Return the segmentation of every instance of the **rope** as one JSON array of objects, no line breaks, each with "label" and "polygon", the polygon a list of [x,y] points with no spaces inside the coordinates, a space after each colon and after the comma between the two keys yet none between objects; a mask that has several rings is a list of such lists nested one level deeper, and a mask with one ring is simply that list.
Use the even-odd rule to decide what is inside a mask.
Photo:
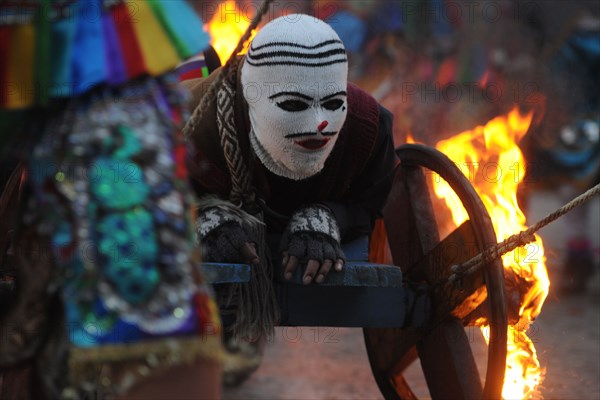
[{"label": "rope", "polygon": [[266,244],[264,218],[262,211],[255,202],[255,195],[249,168],[247,168],[238,138],[235,121],[235,105],[238,68],[239,64],[236,56],[241,50],[266,13],[272,0],[264,0],[246,31],[215,79],[202,98],[183,130],[184,134],[188,137],[194,133],[210,103],[216,98],[216,116],[220,142],[231,179],[231,189],[229,200],[236,206],[246,211],[254,217],[259,219],[261,223],[245,227],[249,236],[258,242],[257,248],[261,262],[252,268],[250,282],[243,285],[227,285],[221,294],[225,305],[232,301],[236,301],[235,321],[230,328],[235,336],[243,338],[257,338],[261,336],[272,337],[275,324],[280,319],[277,301],[272,283],[273,271]]},{"label": "rope", "polygon": [[198,122],[208,107],[210,99],[214,98],[218,89],[221,85],[222,80],[229,76],[229,72],[236,59],[236,55],[242,50],[245,42],[250,38],[252,31],[256,29],[263,17],[265,15],[272,0],[264,0],[250,24],[243,35],[239,40],[237,45],[222,68],[219,74],[202,98],[199,104],[194,110],[183,129],[184,135],[189,137],[196,129]]},{"label": "rope", "polygon": [[593,187],[560,208],[550,214],[526,230],[511,236],[499,243],[490,247],[464,263],[452,266],[451,269],[453,273],[449,278],[449,282],[453,283],[461,279],[465,276],[478,271],[483,266],[495,259],[519,247],[523,246],[536,240],[534,234],[539,230],[560,217],[564,215],[596,195],[600,193],[600,183]]},{"label": "rope", "polygon": [[231,178],[231,187],[230,198],[231,202],[239,206],[252,204],[254,199],[249,170],[246,166],[241,152],[235,125],[234,113],[235,90],[232,86],[230,80],[223,80],[221,85],[217,93],[217,123],[219,131],[220,141]]}]

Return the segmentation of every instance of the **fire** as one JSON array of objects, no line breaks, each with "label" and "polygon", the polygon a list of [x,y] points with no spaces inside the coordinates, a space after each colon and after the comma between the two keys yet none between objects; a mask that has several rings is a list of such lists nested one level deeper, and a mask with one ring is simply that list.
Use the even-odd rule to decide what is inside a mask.
[{"label": "fire", "polygon": [[[206,29],[211,33],[211,44],[217,53],[222,64],[225,64],[237,45],[239,40],[245,32],[250,24],[250,18],[237,8],[234,0],[227,0],[219,5],[212,19],[206,25]],[[251,36],[241,53],[242,54],[247,51],[247,46],[257,32],[253,31]]]},{"label": "fire", "polygon": [[[517,144],[527,131],[531,122],[533,114],[523,115],[516,108],[506,115],[495,118],[486,124],[437,143],[436,148],[446,154],[463,171],[475,188],[490,214],[499,241],[506,239],[510,235],[526,229],[525,216],[517,204],[517,188],[524,176],[524,159]],[[549,281],[545,264],[544,250],[541,238],[536,235],[536,242],[507,254],[503,258],[504,269],[509,269],[530,284],[527,292],[522,294],[518,323],[509,328],[507,365],[505,383],[503,389],[503,397],[507,399],[528,398],[535,394],[535,390],[541,381],[543,372],[537,359],[535,347],[525,332],[540,311],[549,289]],[[435,194],[444,201],[452,214],[453,223],[457,226],[465,221],[468,217],[458,198],[445,181],[440,179],[433,182]],[[481,327],[485,338],[490,336],[486,334],[488,327]]]}]

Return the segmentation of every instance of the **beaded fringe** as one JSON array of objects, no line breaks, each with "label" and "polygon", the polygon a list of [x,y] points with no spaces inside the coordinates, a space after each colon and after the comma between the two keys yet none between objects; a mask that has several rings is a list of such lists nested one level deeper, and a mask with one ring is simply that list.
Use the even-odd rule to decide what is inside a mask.
[{"label": "beaded fringe", "polygon": [[217,122],[222,146],[229,170],[232,182],[232,190],[230,199],[234,204],[238,204],[253,217],[259,219],[261,223],[245,227],[250,238],[256,241],[261,262],[252,268],[250,282],[246,284],[229,284],[224,294],[217,294],[220,308],[234,301],[235,322],[230,329],[234,336],[249,339],[256,339],[263,335],[269,337],[273,336],[274,326],[279,320],[279,309],[273,285],[273,268],[270,258],[270,253],[266,244],[264,218],[262,210],[257,206],[254,200],[254,192],[248,167],[240,150],[235,123],[234,106],[235,92],[234,85],[227,79],[223,79],[217,93]]}]

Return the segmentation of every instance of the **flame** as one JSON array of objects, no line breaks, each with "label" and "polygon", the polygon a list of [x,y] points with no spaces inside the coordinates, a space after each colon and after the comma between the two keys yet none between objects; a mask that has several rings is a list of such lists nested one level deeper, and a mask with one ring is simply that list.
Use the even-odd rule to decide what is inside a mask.
[{"label": "flame", "polygon": [[[206,30],[211,34],[211,44],[217,53],[222,65],[224,65],[235,49],[240,39],[250,25],[250,18],[237,8],[235,0],[227,0],[219,5],[213,17],[206,25]],[[248,44],[256,34],[256,30],[253,30],[251,36],[245,44],[240,54],[244,54],[247,50]]]},{"label": "flame", "polygon": [[[517,144],[527,131],[532,120],[533,112],[522,116],[516,107],[506,115],[497,117],[483,126],[479,126],[436,144],[436,148],[446,154],[465,174],[476,189],[491,217],[499,241],[506,239],[510,235],[526,229],[525,216],[517,204],[517,187],[523,178],[524,170],[524,158]],[[545,264],[544,250],[541,238],[536,235],[536,242],[502,256],[504,269],[511,269],[517,275],[531,284],[526,293],[522,293],[519,314],[519,321],[516,325],[509,327],[507,364],[503,395],[505,399],[528,398],[535,395],[535,389],[541,382],[543,371],[540,366],[533,343],[525,333],[530,324],[541,311],[542,304],[548,293],[549,281]],[[444,201],[452,214],[453,223],[457,226],[468,218],[467,214],[455,193],[445,181],[438,179],[433,182],[435,194]],[[483,337],[489,337],[488,327],[482,327]]]}]

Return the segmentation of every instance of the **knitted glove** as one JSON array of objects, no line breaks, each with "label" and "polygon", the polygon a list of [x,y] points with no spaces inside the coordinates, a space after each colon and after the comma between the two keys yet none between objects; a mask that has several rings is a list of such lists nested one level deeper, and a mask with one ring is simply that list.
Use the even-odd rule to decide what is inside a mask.
[{"label": "knitted glove", "polygon": [[[296,261],[291,261],[293,256],[301,263],[309,263],[303,281],[309,284],[317,273],[323,277],[317,278],[317,282],[321,282],[334,262],[337,270],[341,269],[345,257],[340,245],[340,234],[336,219],[329,209],[322,206],[314,205],[299,210],[294,213],[283,236],[280,248],[284,255],[285,276],[289,279],[296,267]],[[309,260],[315,260],[319,265],[310,264]]]},{"label": "knitted glove", "polygon": [[256,251],[256,246],[248,237],[242,226],[242,219],[237,215],[221,207],[214,207],[205,209],[201,212],[197,221],[197,232],[198,238],[203,248],[203,260],[207,262],[242,263],[247,263],[256,264],[259,260]]}]

